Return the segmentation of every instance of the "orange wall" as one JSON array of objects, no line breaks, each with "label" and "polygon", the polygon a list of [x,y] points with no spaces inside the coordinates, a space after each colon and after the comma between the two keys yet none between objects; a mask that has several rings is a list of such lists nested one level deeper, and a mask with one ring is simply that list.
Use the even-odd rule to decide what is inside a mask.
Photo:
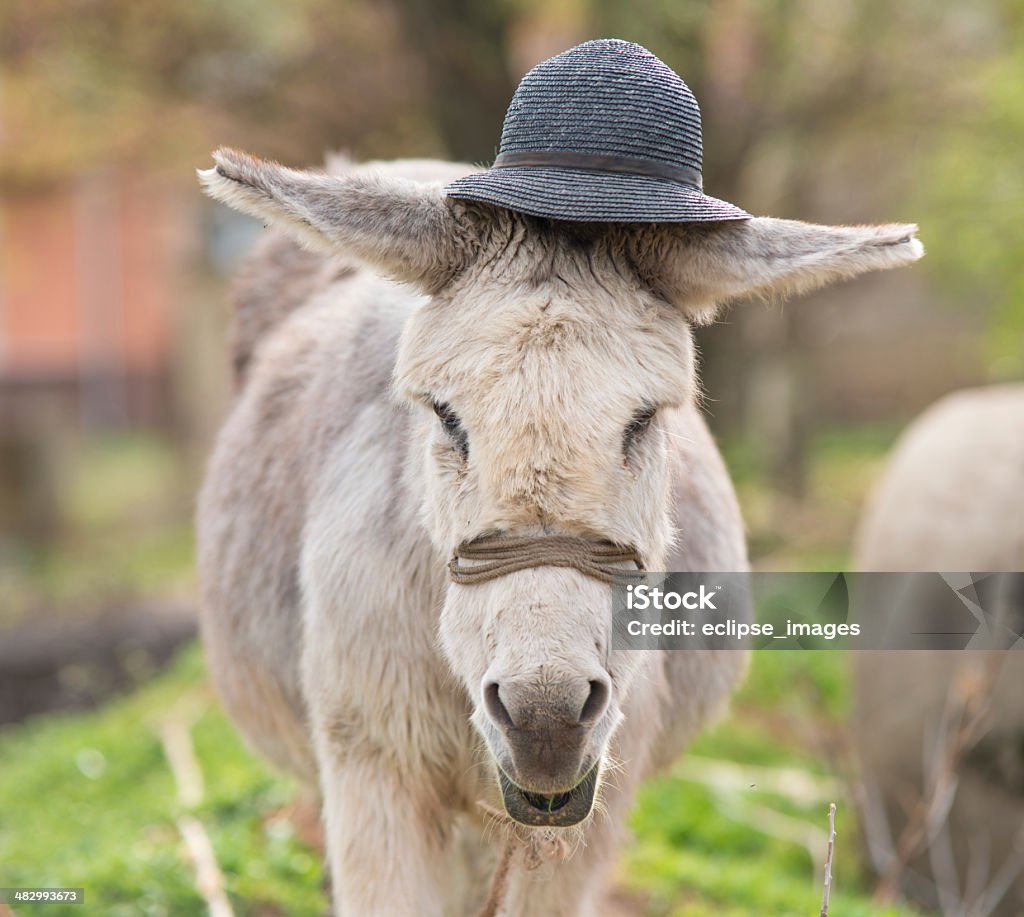
[{"label": "orange wall", "polygon": [[75,242],[72,200],[69,194],[7,200],[3,204],[2,269],[0,276],[0,371],[65,371],[77,367],[79,334],[75,266]]},{"label": "orange wall", "polygon": [[0,202],[0,375],[70,374],[82,369],[155,372],[165,366],[171,344],[174,285],[179,260],[173,249],[170,222],[176,210],[164,189],[116,177],[103,177],[97,181],[83,181],[43,195],[9,197]]}]

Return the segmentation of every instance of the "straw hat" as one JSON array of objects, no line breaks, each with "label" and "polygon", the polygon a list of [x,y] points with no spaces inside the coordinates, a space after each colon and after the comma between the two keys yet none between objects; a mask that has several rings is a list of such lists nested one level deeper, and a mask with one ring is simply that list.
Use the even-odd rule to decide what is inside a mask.
[{"label": "straw hat", "polygon": [[487,202],[524,213],[561,220],[627,222],[699,222],[749,219],[748,212],[703,193],[701,124],[698,103],[684,81],[663,62],[640,45],[616,39],[601,39],[584,43],[538,64],[522,79],[506,113],[498,157],[489,169],[459,179],[445,187],[449,197]]}]

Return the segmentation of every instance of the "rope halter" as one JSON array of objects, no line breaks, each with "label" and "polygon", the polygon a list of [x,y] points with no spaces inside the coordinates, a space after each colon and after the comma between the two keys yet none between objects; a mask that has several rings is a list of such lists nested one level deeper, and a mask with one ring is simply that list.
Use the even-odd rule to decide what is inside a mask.
[{"label": "rope halter", "polygon": [[450,581],[460,585],[472,585],[490,581],[505,575],[527,569],[546,566],[572,568],[585,575],[606,584],[612,584],[614,575],[632,572],[621,568],[621,564],[632,562],[640,572],[645,569],[641,557],[635,548],[618,545],[608,541],[594,541],[576,536],[550,535],[531,537],[517,537],[490,535],[462,543],[455,551],[449,563]]}]

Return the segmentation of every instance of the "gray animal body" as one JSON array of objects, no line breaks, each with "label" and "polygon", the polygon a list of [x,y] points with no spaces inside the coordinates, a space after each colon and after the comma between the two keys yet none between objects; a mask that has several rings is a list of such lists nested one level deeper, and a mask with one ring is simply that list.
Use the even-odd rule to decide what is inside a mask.
[{"label": "gray animal body", "polygon": [[[885,848],[886,834],[896,838],[906,829],[908,803],[928,794],[925,788],[945,746],[939,726],[951,697],[971,684],[982,685],[990,706],[985,734],[958,762],[951,802],[929,834],[935,839],[914,857],[902,889],[914,899],[948,913],[993,914],[1008,917],[1024,914],[1024,876],[1018,873],[1024,857],[1024,657],[1019,650],[992,654],[967,650],[864,653],[855,655],[855,742],[869,787],[886,819],[874,824],[876,855]],[[1020,572],[1024,567],[1024,385],[961,391],[940,400],[915,421],[902,436],[867,507],[857,537],[854,562],[859,570],[926,572]],[[866,626],[880,626],[885,607],[860,609]],[[927,629],[927,606],[914,609]],[[1019,592],[1012,599],[1019,610],[1023,598]]]}]

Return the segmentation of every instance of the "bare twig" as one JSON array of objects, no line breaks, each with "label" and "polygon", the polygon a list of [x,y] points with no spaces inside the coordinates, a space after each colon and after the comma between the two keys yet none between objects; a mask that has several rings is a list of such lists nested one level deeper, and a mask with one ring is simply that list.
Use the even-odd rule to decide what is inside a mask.
[{"label": "bare twig", "polygon": [[988,917],[1000,903],[1016,879],[1024,870],[1024,827],[1016,835],[1002,865],[990,882],[988,887],[984,892],[972,913],[976,913],[981,917]]},{"label": "bare twig", "polygon": [[957,917],[965,912],[962,907],[963,898],[960,890],[949,827],[943,815],[943,821],[934,837],[929,839],[927,847],[929,863],[939,901],[940,912],[947,917]]},{"label": "bare twig", "polygon": [[832,868],[835,838],[835,823],[836,803],[831,803],[829,808],[828,817],[829,830],[828,837],[827,851],[824,868],[823,896],[820,917],[828,917],[832,877]]},{"label": "bare twig", "polygon": [[967,666],[961,669],[947,695],[945,708],[939,723],[938,740],[929,757],[932,767],[926,767],[923,792],[911,810],[906,823],[895,845],[895,851],[875,891],[876,903],[890,903],[895,897],[902,877],[908,865],[937,835],[948,815],[957,789],[957,769],[963,757],[979,740],[988,728],[991,696],[999,668],[991,654],[985,654],[983,667]]},{"label": "bare twig", "polygon": [[860,819],[869,858],[876,873],[880,874],[884,871],[895,856],[893,835],[880,792],[875,784],[862,779],[852,781],[851,790]]},{"label": "bare twig", "polygon": [[191,812],[201,803],[204,791],[202,774],[191,739],[189,721],[181,713],[164,719],[159,728],[159,734],[177,789],[179,800],[186,811],[177,818],[176,822],[196,871],[196,887],[206,903],[210,917],[233,917],[233,911],[224,889],[224,878],[219,868],[210,838],[201,822]]},{"label": "bare twig", "polygon": [[224,890],[224,882],[208,835],[201,822],[192,815],[183,814],[176,821],[196,870],[196,886],[206,903],[210,917],[233,917],[233,911]]},{"label": "bare twig", "polygon": [[979,833],[967,838],[968,851],[964,889],[964,902],[977,902],[981,901],[988,885],[992,867],[991,850],[991,835],[984,833]]},{"label": "bare twig", "polygon": [[200,766],[195,755],[190,733],[190,724],[182,718],[176,716],[165,719],[160,725],[159,732],[164,751],[174,777],[180,803],[188,810],[193,810],[201,803],[204,793],[204,783]]}]

